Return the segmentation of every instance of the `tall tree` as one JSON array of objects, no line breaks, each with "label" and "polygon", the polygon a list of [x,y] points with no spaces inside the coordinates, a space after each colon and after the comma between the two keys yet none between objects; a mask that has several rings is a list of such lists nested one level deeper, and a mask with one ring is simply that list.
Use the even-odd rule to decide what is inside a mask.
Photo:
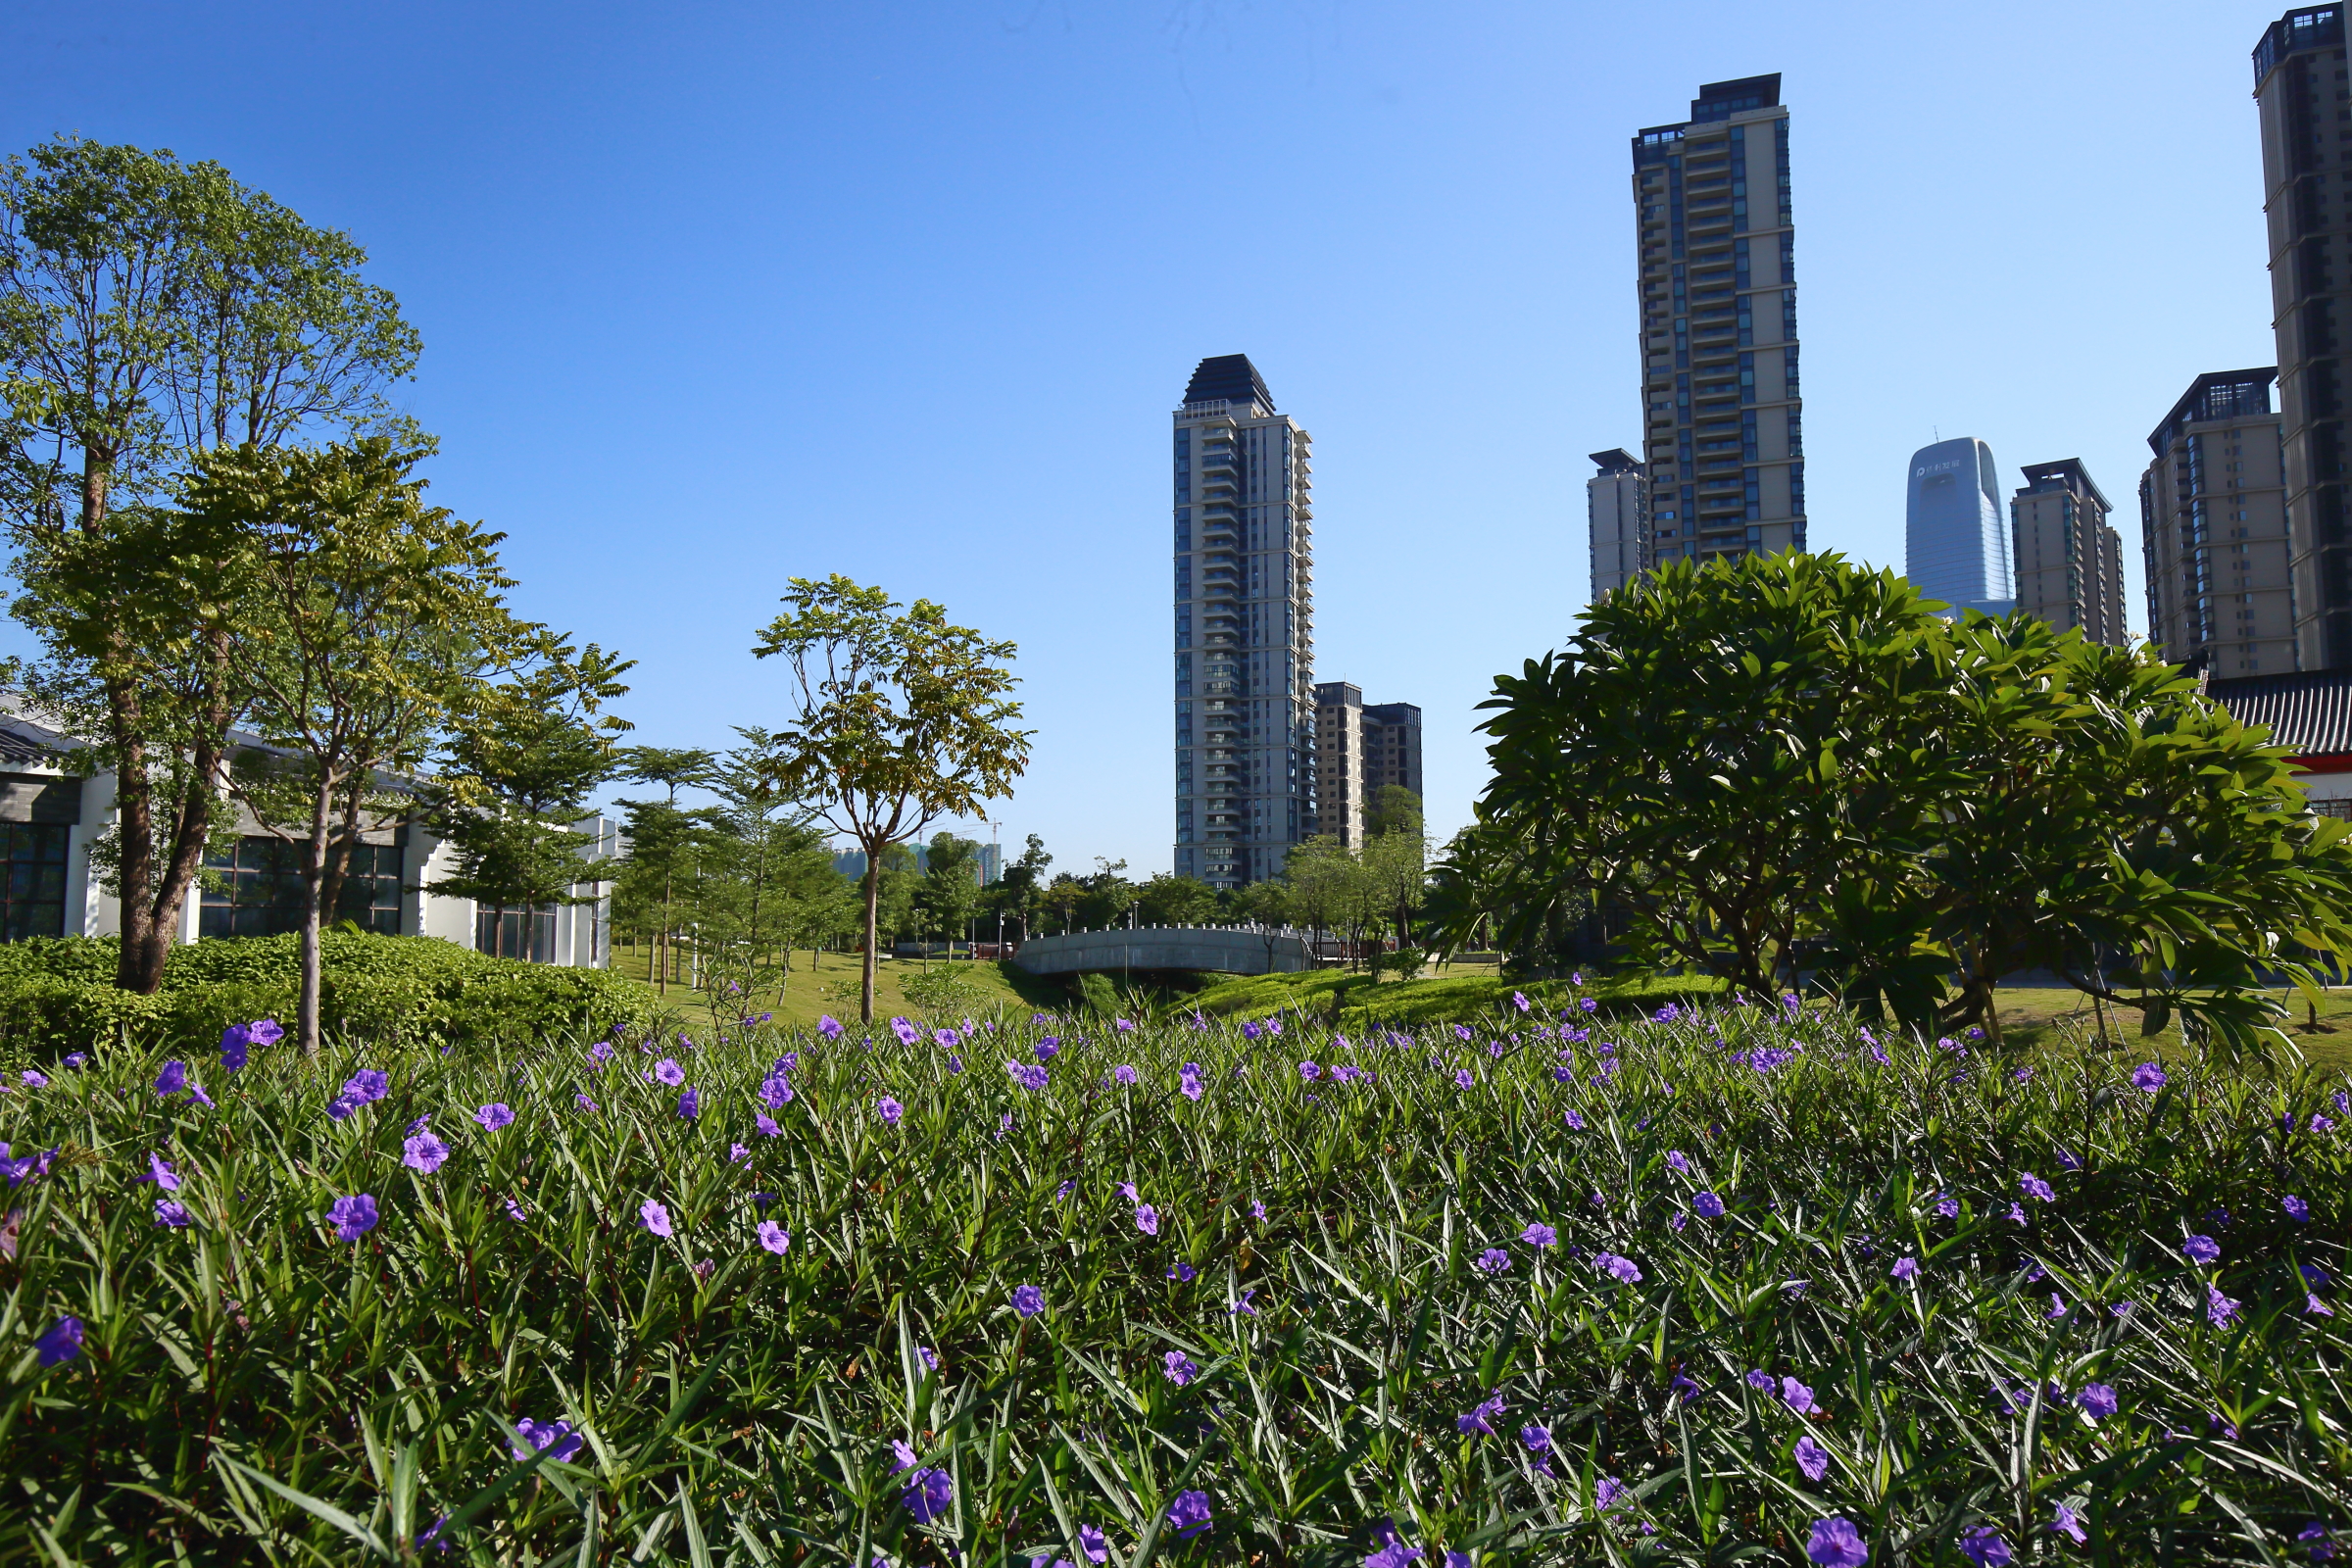
[{"label": "tall tree", "polygon": [[366,437],[318,452],[247,448],[205,455],[191,490],[192,511],[247,531],[257,542],[255,613],[231,643],[236,677],[256,692],[252,723],[270,750],[242,756],[232,786],[268,829],[297,847],[304,896],[300,945],[299,1032],[306,1051],[318,1049],[320,914],[339,840],[354,841],[401,779],[417,774],[454,718],[479,707],[485,682],[512,671],[539,643],[540,628],[516,621],[506,609],[496,548],[503,538],[423,502],[424,482],[412,471],[422,453]]},{"label": "tall tree", "polygon": [[860,995],[860,1020],[870,1023],[877,950],[876,918],[882,852],[915,837],[943,815],[979,816],[983,802],[1007,795],[1028,761],[1031,734],[1011,727],[1022,711],[1009,695],[1017,680],[1006,666],[1017,649],[948,621],[944,608],[924,599],[904,610],[883,592],[837,574],[822,582],[794,578],[783,602],[788,609],[762,631],[755,655],[784,658],[793,672],[795,712],[773,739],[770,766],[780,787],[810,806],[865,852],[865,943]]},{"label": "tall tree", "polygon": [[[708,787],[713,776],[717,754],[705,749],[670,749],[640,746],[625,751],[621,776],[632,781],[660,785],[666,791],[666,815],[658,820],[650,811],[642,812],[642,821],[632,821],[632,859],[644,855],[644,865],[660,867],[662,917],[654,939],[651,962],[659,994],[665,997],[674,928],[671,916],[675,892],[675,868],[668,853],[684,841],[673,829],[684,827],[675,803],[681,787]],[[642,853],[636,840],[640,828],[645,838]]]},{"label": "tall tree", "polygon": [[979,843],[943,830],[929,841],[924,882],[917,899],[929,927],[951,942],[966,932],[967,923],[979,905],[980,881]]},{"label": "tall tree", "polygon": [[[629,690],[618,678],[634,666],[592,644],[576,652],[567,641],[545,631],[534,638],[524,661],[505,681],[475,689],[454,722],[423,799],[436,831],[455,853],[453,872],[428,886],[436,893],[469,900],[492,910],[494,929],[503,932],[507,911],[555,906],[594,902],[573,891],[587,870],[578,852],[587,839],[570,825],[586,812],[593,794],[616,769],[613,737],[630,726],[603,708]],[[330,880],[340,881],[341,864],[330,860]],[[330,886],[321,902],[332,908],[335,891]]]},{"label": "tall tree", "polygon": [[1415,944],[1414,914],[1426,897],[1428,849],[1419,798],[1403,786],[1386,785],[1377,792],[1366,814],[1366,840],[1359,858],[1369,889],[1393,919],[1395,934],[1400,951]]},{"label": "tall tree", "polygon": [[214,165],[66,136],[0,166],[0,489],[18,550],[16,614],[39,636],[45,654],[28,684],[61,720],[93,740],[90,760],[116,772],[117,822],[111,848],[123,917],[118,982],[131,991],[155,991],[210,833],[231,730],[253,695],[235,684],[240,545],[210,518],[183,518],[167,505],[198,455],[235,443],[263,445],[367,427],[389,417],[385,386],[413,369],[419,344],[389,294],[360,280],[365,255],[345,234],[314,227]]}]

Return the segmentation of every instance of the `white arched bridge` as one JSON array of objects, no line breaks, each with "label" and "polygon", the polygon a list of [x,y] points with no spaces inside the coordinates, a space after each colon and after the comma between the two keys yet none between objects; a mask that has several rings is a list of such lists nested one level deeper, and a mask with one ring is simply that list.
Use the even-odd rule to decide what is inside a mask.
[{"label": "white arched bridge", "polygon": [[1044,975],[1093,971],[1176,970],[1255,974],[1301,971],[1314,967],[1314,948],[1308,934],[1289,928],[1199,926],[1156,926],[1077,932],[1029,939],[1021,944],[1012,962],[1031,974]]}]

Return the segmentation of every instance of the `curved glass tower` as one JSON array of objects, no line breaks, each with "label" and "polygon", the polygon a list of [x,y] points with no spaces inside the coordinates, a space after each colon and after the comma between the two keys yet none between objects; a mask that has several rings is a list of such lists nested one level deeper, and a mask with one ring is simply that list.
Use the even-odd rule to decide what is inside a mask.
[{"label": "curved glass tower", "polygon": [[1954,614],[1971,608],[1991,614],[2005,613],[2014,607],[2014,591],[2008,529],[1998,495],[1996,466],[1986,444],[1973,438],[1955,438],[1923,448],[1911,459],[1906,514],[1906,575],[1928,598],[1946,602]]}]

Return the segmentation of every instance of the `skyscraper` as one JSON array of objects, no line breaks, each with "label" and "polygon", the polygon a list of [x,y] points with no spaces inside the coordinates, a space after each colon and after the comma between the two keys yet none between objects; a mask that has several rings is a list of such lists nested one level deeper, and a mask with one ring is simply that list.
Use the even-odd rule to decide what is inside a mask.
[{"label": "skyscraper", "polygon": [[1595,601],[1641,577],[1651,567],[1651,526],[1648,517],[1646,484],[1640,460],[1622,449],[1590,455],[1599,471],[1588,481],[1588,500],[1592,601]]},{"label": "skyscraper", "polygon": [[2297,590],[2280,416],[2271,408],[2272,368],[2199,375],[2148,439],[2154,457],[2139,486],[2149,636],[2170,662],[2198,664],[2219,679],[2297,670]]},{"label": "skyscraper", "polygon": [[1687,122],[1644,128],[1632,139],[1633,190],[1637,218],[1648,506],[1656,562],[1806,547],[1788,111],[1780,105],[1778,74],[1704,85]]},{"label": "skyscraper", "polygon": [[2292,10],[2269,27],[2252,55],[2261,131],[2288,533],[2293,581],[2293,629],[2301,668],[2352,667],[2352,517],[2345,493],[2352,476],[2352,441],[2347,440],[2347,348],[2352,346],[2352,123],[2345,121],[2347,70],[2343,5],[2333,4]]},{"label": "skyscraper", "polygon": [[1905,575],[1929,598],[1947,603],[1955,615],[1968,608],[1997,614],[2011,610],[2014,593],[2009,557],[2009,529],[2002,514],[1997,468],[1986,444],[1972,438],[1955,438],[1923,448],[1911,459],[1907,488]]},{"label": "skyscraper", "polygon": [[1244,354],[1202,359],[1174,414],[1176,871],[1227,889],[1278,874],[1289,848],[1315,830],[1310,437],[1276,408],[1262,378]]},{"label": "skyscraper", "polygon": [[1321,682],[1315,686],[1318,831],[1338,839],[1349,849],[1361,849],[1366,836],[1366,809],[1382,788],[1394,785],[1408,789],[1417,800],[1423,797],[1421,709],[1410,704],[1364,705],[1360,688],[1348,681]]},{"label": "skyscraper", "polygon": [[2086,639],[2119,648],[2131,646],[2122,574],[2120,537],[2107,520],[2112,507],[2077,459],[2026,466],[2026,485],[2015,492],[2010,503],[2017,606],[2062,630],[2080,628]]}]

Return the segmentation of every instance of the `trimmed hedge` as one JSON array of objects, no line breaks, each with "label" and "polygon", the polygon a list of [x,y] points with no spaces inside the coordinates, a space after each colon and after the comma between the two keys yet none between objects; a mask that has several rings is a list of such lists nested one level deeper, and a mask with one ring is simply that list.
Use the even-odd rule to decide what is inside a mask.
[{"label": "trimmed hedge", "polygon": [[[656,997],[649,987],[607,971],[548,966],[487,956],[437,939],[328,932],[322,938],[322,1025],[329,1032],[356,1040],[448,1044],[524,1041],[555,1034],[650,1030],[657,1022]],[[174,949],[158,995],[138,996],[115,988],[118,943],[112,939],[40,939],[0,945],[0,1043],[38,1054],[78,1049],[122,1035],[143,1046],[208,1049],[228,1024],[271,1016],[292,1027],[298,987],[297,937],[208,940]]]}]

